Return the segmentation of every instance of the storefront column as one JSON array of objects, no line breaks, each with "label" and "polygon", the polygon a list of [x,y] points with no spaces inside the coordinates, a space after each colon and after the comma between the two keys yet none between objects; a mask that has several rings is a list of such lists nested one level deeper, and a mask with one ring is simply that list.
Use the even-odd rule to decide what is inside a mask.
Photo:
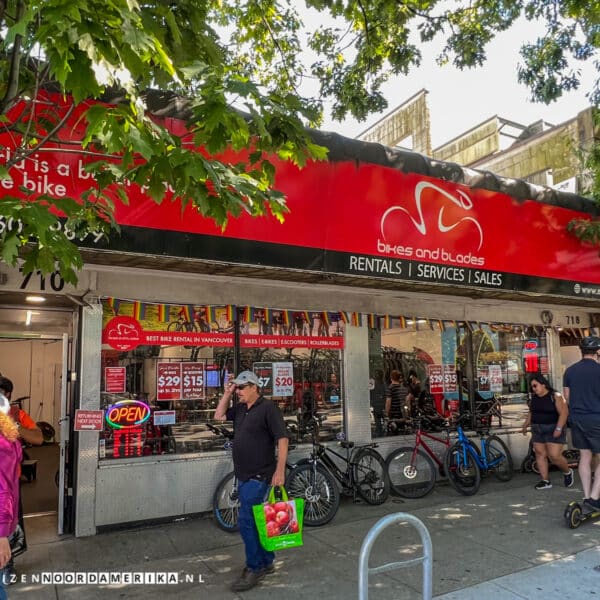
[{"label": "storefront column", "polygon": [[551,382],[555,390],[562,392],[563,386],[562,382],[563,368],[560,349],[560,336],[558,331],[553,328],[546,328],[546,340],[549,363],[549,371],[551,375]]},{"label": "storefront column", "polygon": [[[96,534],[95,518],[96,496],[96,478],[98,462],[98,444],[99,434],[95,431],[81,431],[74,434],[76,442],[76,455],[75,536],[80,537]],[[81,364],[79,376],[79,384],[80,396],[78,408],[85,410],[100,410],[101,360],[102,305],[98,304],[83,308],[81,326]]]},{"label": "storefront column", "polygon": [[364,443],[371,441],[370,409],[368,384],[369,380],[369,353],[368,326],[356,327],[350,326],[346,328],[345,348],[343,362],[343,368],[345,387],[345,402],[344,407],[347,439],[356,443]]}]

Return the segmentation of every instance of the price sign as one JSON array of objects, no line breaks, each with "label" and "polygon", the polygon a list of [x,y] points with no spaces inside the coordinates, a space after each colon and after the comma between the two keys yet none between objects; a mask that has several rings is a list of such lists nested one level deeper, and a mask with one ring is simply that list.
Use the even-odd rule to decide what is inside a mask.
[{"label": "price sign", "polygon": [[203,398],[205,394],[204,392],[205,378],[204,364],[195,362],[186,362],[181,364],[182,392],[182,399]]},{"label": "price sign", "polygon": [[259,379],[261,394],[268,396],[273,394],[273,383],[272,379],[273,371],[273,363],[269,362],[257,362],[253,364],[253,371]]},{"label": "price sign", "polygon": [[450,393],[457,392],[457,380],[456,369],[454,364],[443,364],[444,386],[444,393]]},{"label": "price sign", "polygon": [[478,367],[478,391],[490,391],[490,375],[488,366]]},{"label": "price sign", "polygon": [[501,365],[489,365],[490,391],[495,392],[502,392],[503,383],[502,376],[502,372]]},{"label": "price sign", "polygon": [[169,362],[159,362],[157,365],[157,400],[172,400],[181,398],[181,363]]},{"label": "price sign", "polygon": [[105,392],[112,393],[122,393],[126,391],[126,367],[105,367]]},{"label": "price sign", "polygon": [[431,365],[427,365],[427,370],[429,381],[430,394],[439,394],[444,392],[444,378],[442,365],[433,365],[429,364]]},{"label": "price sign", "polygon": [[293,396],[294,390],[293,363],[289,362],[276,362],[272,364],[273,388],[273,396]]}]

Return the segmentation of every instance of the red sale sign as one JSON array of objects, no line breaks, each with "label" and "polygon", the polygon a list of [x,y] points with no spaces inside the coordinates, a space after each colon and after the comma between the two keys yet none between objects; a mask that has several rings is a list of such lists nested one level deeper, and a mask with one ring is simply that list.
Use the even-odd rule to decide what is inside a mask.
[{"label": "red sale sign", "polygon": [[181,363],[182,394],[181,397],[185,399],[204,398],[205,394],[205,383],[204,364],[202,363],[191,362]]},{"label": "red sale sign", "polygon": [[274,362],[272,365],[273,389],[273,396],[293,396],[294,390],[293,363],[289,362]]},{"label": "red sale sign", "polygon": [[105,367],[105,382],[104,391],[108,393],[124,393],[126,390],[126,367]]},{"label": "red sale sign", "polygon": [[437,365],[427,365],[427,369],[429,381],[430,394],[440,394],[444,392],[444,383],[443,370],[442,365]]},{"label": "red sale sign", "polygon": [[157,400],[173,400],[182,398],[181,381],[181,363],[167,362],[161,362],[157,364]]}]

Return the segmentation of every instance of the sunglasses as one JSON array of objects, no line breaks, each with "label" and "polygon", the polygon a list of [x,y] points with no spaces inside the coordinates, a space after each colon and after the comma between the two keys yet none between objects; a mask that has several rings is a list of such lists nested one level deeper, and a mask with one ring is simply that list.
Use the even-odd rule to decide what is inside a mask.
[{"label": "sunglasses", "polygon": [[251,385],[251,384],[247,383],[249,384],[236,385],[236,390],[242,390]]}]

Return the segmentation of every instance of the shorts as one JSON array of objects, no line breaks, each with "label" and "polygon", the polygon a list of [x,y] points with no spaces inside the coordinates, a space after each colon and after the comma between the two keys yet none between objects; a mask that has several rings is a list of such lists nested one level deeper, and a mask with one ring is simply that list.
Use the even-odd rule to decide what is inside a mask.
[{"label": "shorts", "polygon": [[572,443],[575,448],[582,450],[590,450],[594,453],[600,453],[600,421],[579,421],[571,417],[571,423]]},{"label": "shorts", "polygon": [[549,443],[566,444],[566,428],[564,428],[559,437],[554,437],[554,433],[556,424],[531,424],[532,437],[533,443]]}]

